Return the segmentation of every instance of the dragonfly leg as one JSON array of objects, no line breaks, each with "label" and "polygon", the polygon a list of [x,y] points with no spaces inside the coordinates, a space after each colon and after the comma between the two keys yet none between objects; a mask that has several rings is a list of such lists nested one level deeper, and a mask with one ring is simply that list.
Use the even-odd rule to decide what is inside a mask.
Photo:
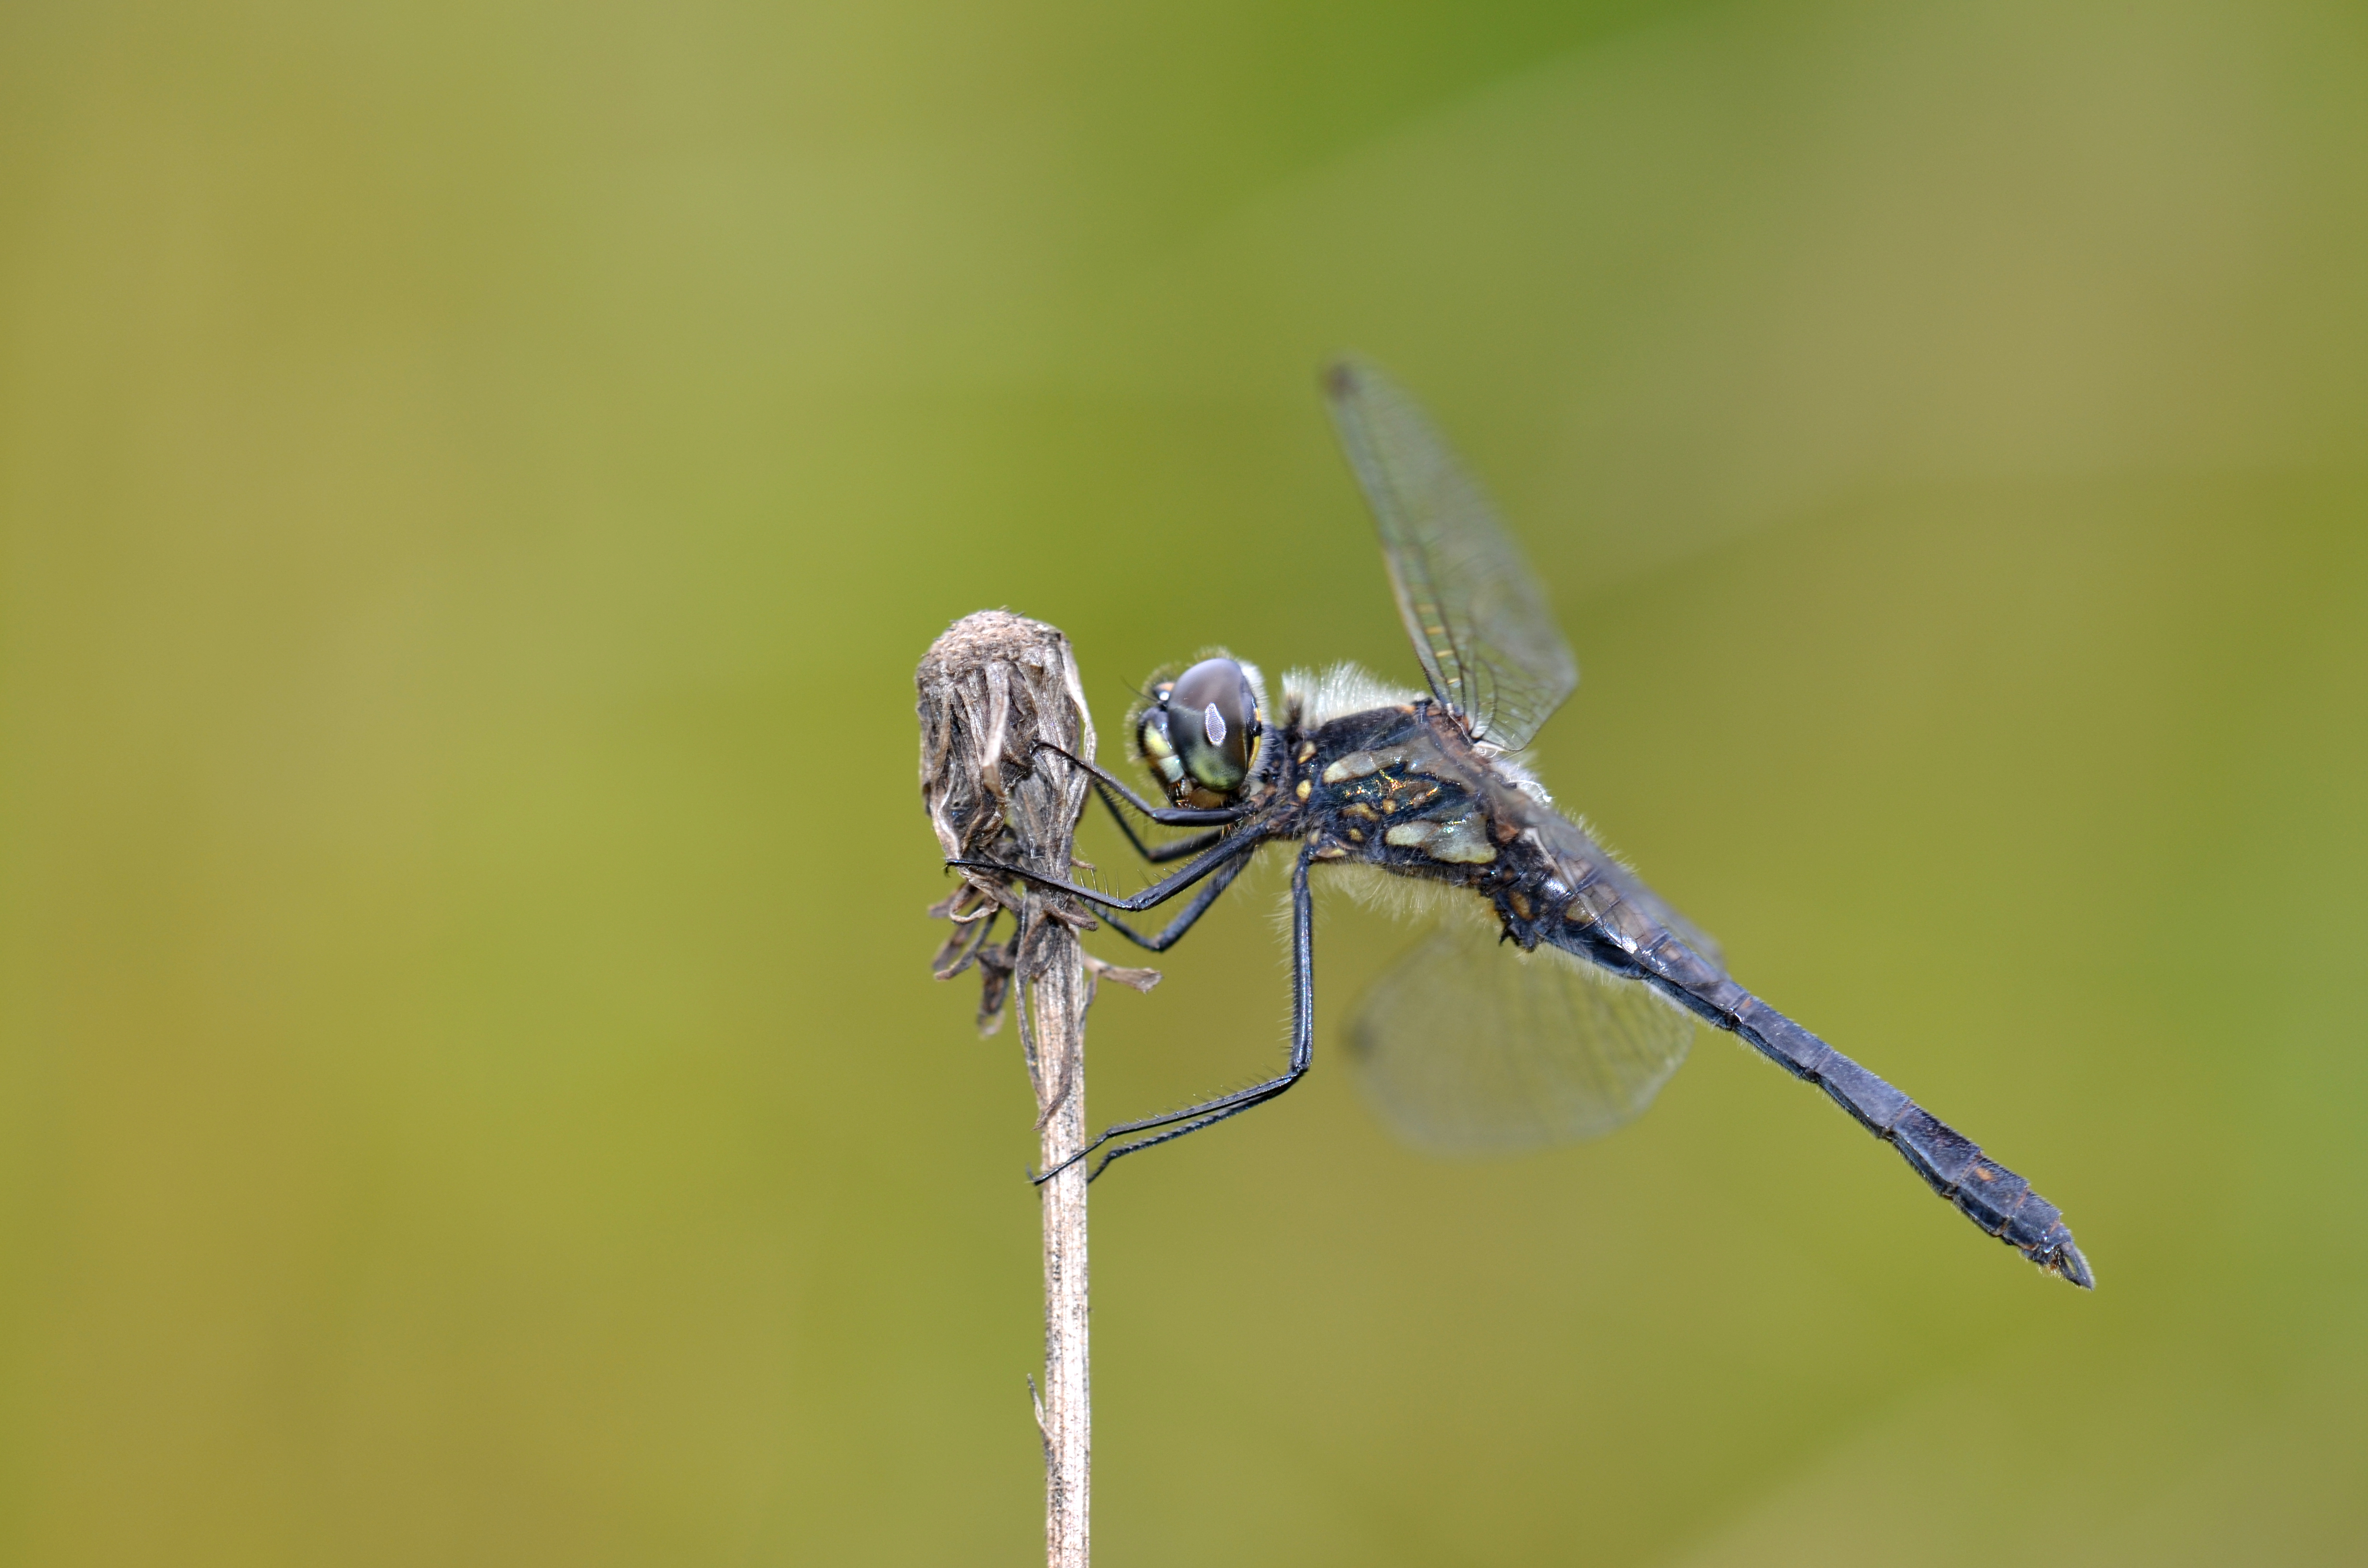
[{"label": "dragonfly leg", "polygon": [[1222,824],[1239,821],[1259,808],[1252,803],[1209,809],[1155,806],[1114,775],[1092,762],[1078,757],[1049,741],[1040,739],[1035,742],[1035,749],[1052,751],[1092,776],[1099,784],[1117,792],[1149,819],[1161,825],[1178,826]]},{"label": "dragonfly leg", "polygon": [[1146,846],[1121,809],[1111,791],[1098,779],[1097,793],[1132,846],[1144,860],[1156,864],[1175,860],[1196,852],[1218,841],[1223,833],[1222,826],[1159,846]]},{"label": "dragonfly leg", "polygon": [[1144,936],[1112,915],[1104,913],[1102,922],[1136,945],[1155,952],[1165,951],[1181,938],[1251,862],[1247,855],[1224,865],[1166,928],[1152,937]]},{"label": "dragonfly leg", "polygon": [[1280,1096],[1304,1075],[1312,1063],[1313,1017],[1312,946],[1312,900],[1308,881],[1313,849],[1303,849],[1292,874],[1292,1036],[1289,1063],[1284,1074],[1174,1112],[1113,1126],[1067,1159],[1032,1179],[1039,1184],[1116,1138],[1153,1131],[1155,1135],[1121,1144],[1102,1157],[1087,1179],[1098,1177],[1117,1158],[1180,1138]]},{"label": "dragonfly leg", "polygon": [[1039,886],[1064,892],[1100,907],[1125,913],[1139,913],[1168,901],[1232,860],[1254,850],[1263,840],[1262,835],[1246,833],[1225,839],[1173,873],[1135,894],[1121,899],[1061,878],[1041,875],[1019,867],[982,859],[953,858],[945,862],[949,867],[991,871],[1019,878]]}]

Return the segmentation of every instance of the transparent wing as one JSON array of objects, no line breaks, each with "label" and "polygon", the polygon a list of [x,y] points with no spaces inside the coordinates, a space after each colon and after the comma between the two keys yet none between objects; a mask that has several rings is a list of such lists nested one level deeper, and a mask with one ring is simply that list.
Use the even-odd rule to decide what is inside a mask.
[{"label": "transparent wing", "polygon": [[1413,397],[1370,365],[1351,358],[1333,365],[1326,377],[1328,403],[1340,440],[1374,515],[1403,618],[1436,698],[1463,720],[1468,733],[1508,750],[1522,747],[1577,686],[1577,669],[1535,576],[1488,501]]},{"label": "transparent wing", "polygon": [[1660,898],[1635,872],[1600,845],[1581,825],[1557,814],[1537,824],[1575,884],[1591,870],[1611,879],[1620,890],[1622,899],[1640,907],[1647,915],[1676,935],[1713,967],[1724,970],[1723,951],[1715,939]]},{"label": "transparent wing", "polygon": [[1348,1049],[1365,1096],[1385,1125],[1408,1143],[1439,1153],[1506,1153],[1600,1136],[1639,1115],[1687,1053],[1695,1022],[1645,987],[1548,947],[1526,955],[1478,923],[1443,924],[1381,976],[1358,1002],[1348,1027]]}]

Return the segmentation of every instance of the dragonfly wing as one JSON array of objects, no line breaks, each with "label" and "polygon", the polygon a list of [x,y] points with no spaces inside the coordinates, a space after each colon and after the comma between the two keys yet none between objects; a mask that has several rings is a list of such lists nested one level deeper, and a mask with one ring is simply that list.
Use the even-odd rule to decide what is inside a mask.
[{"label": "dragonfly wing", "polygon": [[1660,898],[1626,864],[1602,847],[1584,827],[1559,813],[1537,824],[1574,881],[1588,874],[1609,878],[1619,890],[1622,901],[1635,904],[1658,924],[1671,931],[1714,968],[1725,969],[1721,947],[1712,937]]},{"label": "dragonfly wing", "polygon": [[1349,1023],[1348,1050],[1367,1100],[1392,1131],[1417,1147],[1440,1153],[1507,1153],[1601,1136],[1639,1115],[1687,1054],[1695,1021],[1645,986],[1548,947],[1525,954],[1478,923],[1443,924],[1384,972],[1359,1001]]},{"label": "dragonfly wing", "polygon": [[1374,516],[1402,616],[1436,698],[1461,719],[1473,737],[1511,751],[1525,744],[1577,685],[1577,669],[1536,577],[1481,489],[1412,396],[1368,363],[1348,358],[1334,365],[1326,377],[1328,403],[1342,445]]}]

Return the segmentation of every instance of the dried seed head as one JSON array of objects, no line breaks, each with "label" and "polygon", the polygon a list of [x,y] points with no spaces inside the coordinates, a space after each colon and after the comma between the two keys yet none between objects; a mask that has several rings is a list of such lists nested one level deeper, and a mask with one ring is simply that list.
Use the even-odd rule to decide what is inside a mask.
[{"label": "dried seed head", "polygon": [[[1069,875],[1075,828],[1090,786],[1089,777],[1058,754],[1038,749],[1039,741],[1090,760],[1096,741],[1073,654],[1064,635],[1050,626],[1000,610],[979,612],[954,623],[932,646],[916,670],[922,799],[946,858],[992,859],[1052,876]],[[957,923],[934,965],[939,978],[951,978],[975,964],[983,971],[982,1033],[998,1028],[1013,974],[1032,978],[1044,962],[1043,937],[1056,926],[1083,930],[1095,923],[1074,901],[966,869],[962,886],[930,912]],[[1021,936],[992,946],[985,939],[1000,911],[1017,916]]]}]

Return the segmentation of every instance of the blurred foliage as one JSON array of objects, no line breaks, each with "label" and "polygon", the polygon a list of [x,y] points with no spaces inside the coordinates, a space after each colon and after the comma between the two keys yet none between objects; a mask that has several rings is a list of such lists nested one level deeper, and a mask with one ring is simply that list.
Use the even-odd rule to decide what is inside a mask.
[{"label": "blurred foliage", "polygon": [[[2102,1282],[2083,1298],[1982,1240],[1818,1097],[1716,1038],[1619,1139],[1506,1165],[1431,1165],[1389,1145],[1355,1106],[1329,1031],[1402,937],[1352,909],[1324,912],[1318,1073],[1283,1104],[1121,1170],[1097,1191],[1099,1541],[1110,1563],[2345,1562],[2368,1554],[2368,1199],[2355,1158],[2368,1093],[2357,1012],[2368,658],[2368,27],[2338,5],[1223,5],[1155,13],[1075,5],[289,6],[15,6],[0,38],[0,1558],[30,1563],[1024,1562],[1038,1551],[1039,1463],[1022,1382],[1039,1335],[1028,1096],[1012,1039],[970,1036],[970,996],[926,979],[941,879],[914,792],[911,667],[949,619],[1006,604],[1072,634],[1109,742],[1144,670],[1214,640],[1273,668],[1349,656],[1410,676],[1369,534],[1313,394],[1322,355],[1357,346],[1418,387],[1497,492],[1554,589],[1587,677],[1542,744],[1548,779],[1726,946],[1741,978],[1961,1125],[2064,1206]],[[1273,877],[1093,1019],[1096,1116],[1133,1115],[1259,1071],[1281,1047]]]}]

